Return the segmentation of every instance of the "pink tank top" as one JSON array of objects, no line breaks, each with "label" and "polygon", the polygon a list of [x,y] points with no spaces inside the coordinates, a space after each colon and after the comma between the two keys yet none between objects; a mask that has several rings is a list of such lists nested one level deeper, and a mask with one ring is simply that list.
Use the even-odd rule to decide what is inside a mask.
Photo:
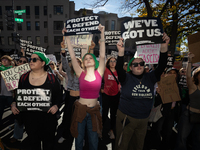
[{"label": "pink tank top", "polygon": [[80,97],[83,98],[91,99],[95,99],[99,97],[99,94],[101,86],[102,78],[97,70],[95,70],[94,75],[95,73],[96,80],[90,82],[85,80],[86,73],[83,70],[79,78],[79,83]]}]

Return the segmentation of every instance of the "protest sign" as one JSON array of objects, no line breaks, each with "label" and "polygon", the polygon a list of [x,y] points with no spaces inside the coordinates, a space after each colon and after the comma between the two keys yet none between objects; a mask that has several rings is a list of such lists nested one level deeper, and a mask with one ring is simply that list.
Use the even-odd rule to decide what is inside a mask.
[{"label": "protest sign", "polygon": [[174,61],[174,57],[172,56],[168,56],[167,61],[167,68],[173,67]]},{"label": "protest sign", "polygon": [[187,88],[187,83],[186,76],[185,75],[181,75],[179,82],[180,87],[185,88]]},{"label": "protest sign", "polygon": [[16,103],[19,110],[22,111],[43,111],[47,112],[51,106],[51,91],[50,89],[46,89],[36,88],[34,89],[17,89]]},{"label": "protest sign", "polygon": [[[92,37],[93,39],[93,34],[88,34],[90,35],[79,35],[69,36],[71,44],[73,47],[79,47],[83,45],[89,45],[87,46],[91,45]],[[64,44],[67,45],[66,38],[64,38]]]},{"label": "protest sign", "polygon": [[141,45],[137,46],[137,56],[142,57],[142,58],[145,62],[147,64],[158,64],[159,59],[160,49],[161,45],[159,44],[152,44],[150,45]]},{"label": "protest sign", "polygon": [[134,43],[137,45],[142,45],[153,44],[164,43],[164,41],[162,39],[163,34],[163,29],[162,24],[160,18],[148,17],[137,17],[139,18],[135,18],[129,19],[123,22],[121,26],[121,34],[123,39],[127,41],[132,40],[130,41]]},{"label": "protest sign", "polygon": [[14,60],[19,60],[19,58],[18,54],[13,54],[9,56]]},{"label": "protest sign", "polygon": [[192,64],[193,63],[199,62],[200,58],[199,60],[200,56],[200,50],[199,52],[200,44],[200,32],[193,34],[188,36],[188,43],[189,51],[193,53],[195,56],[192,60]]},{"label": "protest sign", "polygon": [[112,45],[116,45],[119,40],[121,36],[121,31],[105,31],[104,35],[105,33],[105,44]]},{"label": "protest sign", "polygon": [[158,83],[158,87],[160,90],[159,94],[161,97],[163,104],[173,102],[182,100],[181,99],[179,93],[178,87],[176,82],[175,75],[171,74],[173,75],[168,75],[164,77],[162,77],[160,81]]},{"label": "protest sign", "polygon": [[182,61],[174,61],[173,67],[177,69],[178,70],[180,70],[182,67]]},{"label": "protest sign", "polygon": [[91,16],[88,16],[75,18],[67,20],[66,23],[65,27],[67,31],[68,32],[65,32],[64,36],[74,35],[78,35],[82,34],[83,35],[87,34],[102,33],[98,30],[99,22],[100,24],[100,20],[99,16],[95,15]]},{"label": "protest sign", "polygon": [[46,49],[44,48],[32,45],[30,45],[28,44],[25,51],[25,55],[28,57],[31,57],[32,53],[36,52],[40,52],[45,53]]},{"label": "protest sign", "polygon": [[47,55],[46,55],[50,60],[51,61],[55,62],[56,66],[57,65],[57,61],[55,55],[51,54]]},{"label": "protest sign", "polygon": [[[76,57],[81,58],[81,48],[73,48],[74,52]],[[66,49],[66,57],[68,60],[72,60],[71,59],[68,49]]]},{"label": "protest sign", "polygon": [[28,63],[12,68],[9,69],[1,72],[1,74],[5,82],[5,84],[7,88],[8,91],[14,90],[14,89],[18,88],[18,83],[21,75],[30,70],[29,64]]},{"label": "protest sign", "polygon": [[27,44],[28,45],[32,45],[34,43],[32,41],[28,41],[20,39],[20,48],[22,49],[26,49]]}]

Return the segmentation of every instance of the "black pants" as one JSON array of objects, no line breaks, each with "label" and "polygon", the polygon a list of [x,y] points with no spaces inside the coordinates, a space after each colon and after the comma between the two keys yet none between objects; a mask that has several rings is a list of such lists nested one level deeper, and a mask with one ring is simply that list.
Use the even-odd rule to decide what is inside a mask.
[{"label": "black pants", "polygon": [[110,96],[104,93],[102,99],[102,115],[103,127],[105,123],[105,122],[108,117],[108,112],[110,107],[110,118],[111,122],[110,129],[113,130],[115,129],[116,119],[116,115],[119,103],[120,92],[119,94],[118,92],[118,94],[114,96]]},{"label": "black pants", "polygon": [[76,100],[80,98],[78,97],[69,96],[67,108],[65,110],[63,117],[63,119],[65,123],[64,129],[62,137],[66,139],[67,141],[67,145],[66,149],[68,150],[69,149],[71,150],[73,143],[74,138],[71,134],[70,129],[71,123],[71,119],[73,112],[73,105]]},{"label": "black pants", "polygon": [[57,120],[56,115],[52,115],[51,113],[41,112],[22,112],[22,117],[26,132],[27,132],[30,142],[30,146],[31,150],[41,150],[41,142],[42,140],[43,150],[54,150],[55,137],[55,133],[57,124]]}]

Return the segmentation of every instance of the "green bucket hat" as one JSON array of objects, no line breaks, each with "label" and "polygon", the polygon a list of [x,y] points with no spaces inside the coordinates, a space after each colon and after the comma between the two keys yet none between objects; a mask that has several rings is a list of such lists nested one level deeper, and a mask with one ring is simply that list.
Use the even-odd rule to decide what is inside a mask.
[{"label": "green bucket hat", "polygon": [[49,64],[50,60],[44,53],[38,52],[37,52],[32,53],[35,54],[39,56],[45,63],[47,66]]},{"label": "green bucket hat", "polygon": [[97,69],[99,65],[99,64],[98,60],[97,60],[95,55],[91,53],[87,53],[83,56],[82,61],[83,61],[85,56],[89,54],[90,55],[92,56],[95,62],[95,69]]},{"label": "green bucket hat", "polygon": [[134,57],[129,61],[127,69],[127,72],[131,71],[130,68],[132,62],[135,58]]}]

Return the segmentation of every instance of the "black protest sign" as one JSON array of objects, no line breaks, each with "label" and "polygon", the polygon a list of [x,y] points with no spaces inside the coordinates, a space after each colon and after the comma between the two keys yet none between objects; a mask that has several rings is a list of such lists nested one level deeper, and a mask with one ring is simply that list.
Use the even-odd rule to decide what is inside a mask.
[{"label": "black protest sign", "polygon": [[180,87],[185,88],[187,88],[187,83],[186,76],[185,75],[181,75],[179,82]]},{"label": "black protest sign", "polygon": [[37,88],[35,89],[17,89],[17,97],[16,95],[17,108],[21,111],[42,111],[46,112],[50,109],[52,100],[51,91],[50,89],[43,89]]},{"label": "black protest sign", "polygon": [[26,48],[25,53],[26,57],[31,57],[31,55],[35,52],[40,52],[45,53],[46,49],[44,48],[32,45],[30,45],[28,44]]},{"label": "black protest sign", "polygon": [[139,45],[155,44],[164,43],[164,42],[162,39],[163,33],[163,29],[162,24],[160,18],[150,17],[137,17],[139,18],[135,18],[129,19],[123,22],[121,26],[121,34],[123,39],[129,42],[131,41],[132,42],[136,44],[136,46]]},{"label": "black protest sign", "polygon": [[109,45],[116,45],[119,40],[121,36],[121,31],[105,31],[104,35],[105,33],[105,41],[106,39],[105,43]]},{"label": "black protest sign", "polygon": [[100,20],[99,16],[95,15],[91,16],[79,17],[78,18],[70,19],[66,21],[66,25],[65,27],[67,31],[66,33],[65,31],[65,36],[85,34],[89,34],[102,33],[98,30],[99,22],[100,24]]},{"label": "black protest sign", "polygon": [[[81,58],[81,48],[73,48],[74,52],[76,57]],[[68,60],[72,60],[71,59],[68,49],[64,49],[66,50],[66,56]]]},{"label": "black protest sign", "polygon": [[28,41],[20,39],[20,48],[25,50],[27,46],[28,45],[32,45],[34,43],[32,41]]},{"label": "black protest sign", "polygon": [[174,57],[172,56],[168,56],[167,63],[167,68],[173,67],[174,59]]},{"label": "black protest sign", "polygon": [[15,60],[19,60],[19,58],[18,54],[13,54],[9,56],[11,57],[11,58]]}]

